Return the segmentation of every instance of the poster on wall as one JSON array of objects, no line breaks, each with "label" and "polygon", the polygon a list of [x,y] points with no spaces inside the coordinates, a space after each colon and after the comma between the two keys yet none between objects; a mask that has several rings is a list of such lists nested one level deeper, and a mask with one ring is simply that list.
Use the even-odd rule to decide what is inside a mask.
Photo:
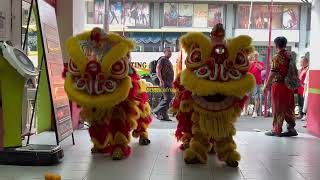
[{"label": "poster on wall", "polygon": [[213,5],[209,5],[208,8],[208,27],[213,27],[217,24],[219,23],[223,23],[224,19],[224,11],[223,13],[224,8],[223,6]]},{"label": "poster on wall", "polygon": [[249,19],[250,9],[250,5],[243,5],[243,4],[238,6],[237,14],[238,22],[238,28],[241,29],[247,29],[249,26]]},{"label": "poster on wall", "polygon": [[164,26],[177,26],[178,24],[178,4],[176,3],[164,3]]},{"label": "poster on wall", "polygon": [[283,7],[283,22],[282,24],[284,29],[290,29],[295,30],[293,29],[298,29],[299,23],[299,7],[294,5],[287,5]]},{"label": "poster on wall", "polygon": [[284,6],[278,5],[274,5],[272,8],[272,28],[275,29],[281,29],[282,27],[282,7]]},{"label": "poster on wall", "polygon": [[104,18],[104,0],[94,0],[94,20],[95,24],[103,24]]},{"label": "poster on wall", "polygon": [[193,27],[208,27],[208,4],[194,4],[194,12]]},{"label": "poster on wall", "polygon": [[59,38],[59,34],[58,29],[55,11],[54,8],[42,0],[38,0],[37,2],[40,21],[41,36],[43,44],[44,50],[44,58],[46,65],[48,76],[49,86],[51,98],[52,107],[54,111],[55,124],[56,126],[57,141],[60,142],[71,135],[72,135],[73,131],[69,101],[68,97],[64,89],[64,80],[62,74],[64,67]]},{"label": "poster on wall", "polygon": [[150,25],[150,7],[149,3],[141,3],[133,2],[132,2],[125,3],[124,8],[125,25],[130,27],[149,27]]},{"label": "poster on wall", "polygon": [[192,23],[193,9],[193,4],[180,3],[179,5],[179,9],[178,26],[181,27],[192,27]]},{"label": "poster on wall", "polygon": [[121,27],[123,23],[121,22],[123,21],[122,14],[122,6],[121,2],[117,2],[113,3],[110,3],[109,18],[109,23],[110,27]]},{"label": "poster on wall", "polygon": [[254,29],[268,29],[269,19],[269,11],[268,6],[262,5],[253,5],[252,15],[251,22],[251,28]]}]

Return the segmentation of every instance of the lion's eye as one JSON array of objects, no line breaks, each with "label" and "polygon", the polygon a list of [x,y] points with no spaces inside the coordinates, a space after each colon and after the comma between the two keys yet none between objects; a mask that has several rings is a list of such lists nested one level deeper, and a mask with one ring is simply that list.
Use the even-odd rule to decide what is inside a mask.
[{"label": "lion's eye", "polygon": [[111,73],[113,78],[117,79],[121,79],[125,77],[127,75],[128,71],[128,64],[125,58],[122,58],[122,59],[118,61],[114,64],[112,66]]},{"label": "lion's eye", "polygon": [[79,75],[80,73],[80,71],[76,65],[76,63],[75,65],[71,59],[68,64],[68,71],[73,75]]},{"label": "lion's eye", "polygon": [[193,49],[189,55],[186,60],[186,65],[189,67],[198,67],[202,64],[201,61],[202,60],[201,57],[201,50],[198,48],[194,48],[196,49]]},{"label": "lion's eye", "polygon": [[190,55],[190,62],[193,63],[199,63],[201,60],[201,53],[200,49],[196,49],[192,51]]},{"label": "lion's eye", "polygon": [[249,63],[246,56],[244,55],[246,54],[244,54],[240,52],[239,52],[236,57],[235,64],[238,66],[243,67],[248,65]]}]

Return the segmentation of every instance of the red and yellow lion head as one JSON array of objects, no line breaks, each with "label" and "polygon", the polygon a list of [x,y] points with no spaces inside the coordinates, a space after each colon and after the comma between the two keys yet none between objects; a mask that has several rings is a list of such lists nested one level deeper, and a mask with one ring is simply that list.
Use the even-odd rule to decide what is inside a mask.
[{"label": "red and yellow lion head", "polygon": [[182,46],[186,51],[188,55],[187,59],[185,60],[186,68],[181,75],[181,83],[187,90],[192,92],[193,100],[201,109],[209,111],[220,111],[225,110],[237,103],[248,93],[253,89],[255,81],[253,76],[247,73],[249,69],[249,62],[247,57],[253,50],[251,43],[252,39],[248,36],[239,36],[222,43],[211,40],[206,36],[203,33],[189,33],[183,36],[180,41]]},{"label": "red and yellow lion head", "polygon": [[70,99],[82,106],[89,108],[109,109],[123,101],[128,97],[131,86],[131,79],[128,74],[129,67],[127,54],[135,47],[133,42],[116,34],[110,33],[106,34],[100,28],[96,28],[91,31],[80,34],[69,39],[66,44],[68,52],[71,58],[68,68],[69,75],[66,78],[65,85],[65,89]]}]

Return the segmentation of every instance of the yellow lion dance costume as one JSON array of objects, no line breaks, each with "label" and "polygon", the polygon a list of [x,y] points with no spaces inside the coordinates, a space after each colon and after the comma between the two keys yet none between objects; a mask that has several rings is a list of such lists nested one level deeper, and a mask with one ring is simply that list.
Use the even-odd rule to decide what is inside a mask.
[{"label": "yellow lion dance costume", "polygon": [[240,114],[245,102],[248,98],[246,94],[252,90],[255,84],[254,77],[247,73],[249,66],[248,56],[253,50],[251,43],[252,39],[248,36],[241,36],[225,41],[224,38],[224,30],[221,24],[218,24],[211,34],[211,40],[203,34],[195,32],[189,33],[181,37],[180,41],[181,45],[186,51],[188,55],[185,62],[186,68],[177,77],[174,83],[174,87],[176,91],[172,109],[177,114],[178,126],[176,132],[176,136],[178,140],[182,141],[181,149],[185,150],[184,158],[186,163],[207,163],[208,156],[208,152],[215,151],[220,160],[225,162],[230,166],[237,167],[240,159],[240,155],[236,150],[236,145],[232,137],[236,134],[234,123]]},{"label": "yellow lion dance costume", "polygon": [[82,118],[90,125],[89,132],[93,145],[92,152],[105,153],[111,155],[114,160],[119,160],[129,156],[131,150],[129,145],[131,134],[135,137],[139,137],[139,143],[142,145],[147,145],[151,142],[148,138],[147,128],[151,121],[150,114],[151,110],[148,102],[148,98],[145,85],[136,72],[129,64],[130,52],[134,47],[134,43],[116,34],[108,33],[104,33],[102,29],[95,28],[91,31],[80,34],[67,40],[66,46],[71,59],[68,65],[68,70],[65,82],[65,89],[70,99],[78,104],[82,108],[80,114]]}]

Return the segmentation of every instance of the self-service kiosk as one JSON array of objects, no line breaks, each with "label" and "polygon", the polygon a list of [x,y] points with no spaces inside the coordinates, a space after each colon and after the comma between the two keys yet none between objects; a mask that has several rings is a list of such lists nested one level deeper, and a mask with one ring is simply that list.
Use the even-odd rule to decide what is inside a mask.
[{"label": "self-service kiosk", "polygon": [[6,42],[0,42],[0,164],[27,165],[51,165],[59,162],[63,157],[63,151],[59,145],[38,145],[32,144],[23,146],[21,136],[22,132],[23,102],[26,97],[24,95],[26,82],[31,78],[35,78],[38,74],[37,70],[30,59],[24,54],[24,52],[10,45]]}]

